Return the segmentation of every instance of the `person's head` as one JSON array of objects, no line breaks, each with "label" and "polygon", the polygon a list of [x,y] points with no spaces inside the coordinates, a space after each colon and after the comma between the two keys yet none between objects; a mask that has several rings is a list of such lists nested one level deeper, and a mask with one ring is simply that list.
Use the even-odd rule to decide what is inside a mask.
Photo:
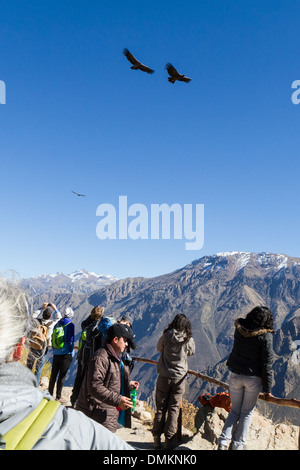
[{"label": "person's head", "polygon": [[66,307],[64,315],[65,318],[72,319],[74,315],[74,312],[72,308],[70,307]]},{"label": "person's head", "polygon": [[43,310],[42,317],[45,320],[47,320],[51,318],[52,314],[52,309],[49,307],[47,307],[47,308]]},{"label": "person's head", "polygon": [[27,336],[30,326],[29,301],[24,291],[23,291],[17,286],[3,279],[0,279],[0,364],[21,359],[23,345]]},{"label": "person's head", "polygon": [[177,314],[176,314],[173,320],[164,331],[172,330],[176,330],[176,331],[185,333],[186,339],[185,337],[185,342],[187,342],[192,336],[192,330],[190,322],[186,316],[183,314],[179,313]]},{"label": "person's head", "polygon": [[272,312],[267,307],[263,306],[258,306],[254,308],[246,315],[245,321],[246,323],[246,327],[250,329],[255,329],[262,328],[272,330],[274,329],[273,318]]},{"label": "person's head", "polygon": [[131,328],[125,324],[115,323],[108,329],[106,341],[112,346],[115,352],[119,354],[123,352],[128,345],[128,341],[132,340],[134,337]]},{"label": "person's head", "polygon": [[127,314],[126,315],[122,315],[122,317],[117,321],[122,324],[126,324],[130,326],[131,328],[133,321],[133,320],[131,316]]},{"label": "person's head", "polygon": [[103,316],[104,311],[104,307],[97,306],[93,308],[91,312],[91,316],[92,320],[97,321]]}]

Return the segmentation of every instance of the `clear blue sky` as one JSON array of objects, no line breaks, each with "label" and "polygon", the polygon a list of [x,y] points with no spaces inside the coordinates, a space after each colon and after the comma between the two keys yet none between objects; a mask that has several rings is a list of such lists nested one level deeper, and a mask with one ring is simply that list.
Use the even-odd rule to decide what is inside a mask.
[{"label": "clear blue sky", "polygon": [[[1,204],[0,271],[14,269],[23,277],[60,271],[69,273],[81,268],[122,278],[129,276],[152,276],[169,272],[205,255],[225,251],[267,251],[300,257],[299,234],[300,105],[291,103],[292,81],[300,79],[300,3],[295,1],[245,0],[139,1],[6,1],[0,0],[0,79],[6,83],[6,105],[0,105]],[[127,195],[129,204],[140,203],[149,207],[154,203],[205,204],[205,246],[199,251],[185,251],[185,240],[99,240],[96,235],[98,204],[109,203],[117,206],[119,195]],[[132,69],[122,53],[124,47],[156,71],[152,76]],[[192,78],[192,82],[169,84],[164,66],[170,61],[182,72]],[[85,198],[76,197],[71,190],[86,194]]]}]

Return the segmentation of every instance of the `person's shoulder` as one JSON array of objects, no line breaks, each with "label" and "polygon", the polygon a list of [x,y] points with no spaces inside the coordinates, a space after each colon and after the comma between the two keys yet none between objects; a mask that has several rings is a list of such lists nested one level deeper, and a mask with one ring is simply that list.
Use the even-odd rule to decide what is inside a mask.
[{"label": "person's shoulder", "polygon": [[263,334],[261,339],[266,343],[266,344],[271,346],[273,342],[273,332],[269,330],[270,331],[268,331]]},{"label": "person's shoulder", "polygon": [[81,324],[81,328],[84,329],[92,322],[92,318],[90,314],[86,319],[83,320]]},{"label": "person's shoulder", "polygon": [[92,358],[94,358],[96,360],[108,359],[108,353],[107,349],[103,347],[103,348],[101,347],[96,350],[92,356]]}]

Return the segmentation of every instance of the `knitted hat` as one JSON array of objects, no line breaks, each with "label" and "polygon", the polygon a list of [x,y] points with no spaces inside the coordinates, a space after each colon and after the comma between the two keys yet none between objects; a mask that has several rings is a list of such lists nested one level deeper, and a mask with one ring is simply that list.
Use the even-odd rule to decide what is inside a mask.
[{"label": "knitted hat", "polygon": [[123,314],[119,321],[122,322],[120,321],[125,321],[129,323],[131,326],[133,322],[133,318],[130,315],[126,314],[124,316]]},{"label": "knitted hat", "polygon": [[74,312],[71,307],[67,307],[65,310],[64,318],[65,317],[71,319],[73,318],[74,314]]}]

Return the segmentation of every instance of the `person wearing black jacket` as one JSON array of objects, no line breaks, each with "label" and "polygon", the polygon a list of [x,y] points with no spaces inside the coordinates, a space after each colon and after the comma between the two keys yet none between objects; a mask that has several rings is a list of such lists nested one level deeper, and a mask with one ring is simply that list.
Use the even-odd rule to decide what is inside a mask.
[{"label": "person wearing black jacket", "polygon": [[235,322],[234,344],[226,364],[231,372],[229,384],[232,407],[228,416],[219,439],[219,450],[227,450],[231,441],[231,450],[243,450],[258,396],[261,390],[268,396],[272,396],[271,392],[273,380],[273,336],[274,332],[273,325],[273,316],[270,310],[266,307],[256,307],[248,313],[245,319],[239,318]]},{"label": "person wearing black jacket", "polygon": [[104,307],[96,306],[92,310],[90,315],[86,319],[82,321],[81,326],[82,331],[81,338],[81,343],[80,348],[77,355],[78,366],[77,367],[77,372],[70,400],[73,408],[75,407],[75,404],[79,394],[85,371],[87,362],[91,354],[101,347],[103,342],[103,335],[99,332],[98,327],[99,320],[103,317]]}]

